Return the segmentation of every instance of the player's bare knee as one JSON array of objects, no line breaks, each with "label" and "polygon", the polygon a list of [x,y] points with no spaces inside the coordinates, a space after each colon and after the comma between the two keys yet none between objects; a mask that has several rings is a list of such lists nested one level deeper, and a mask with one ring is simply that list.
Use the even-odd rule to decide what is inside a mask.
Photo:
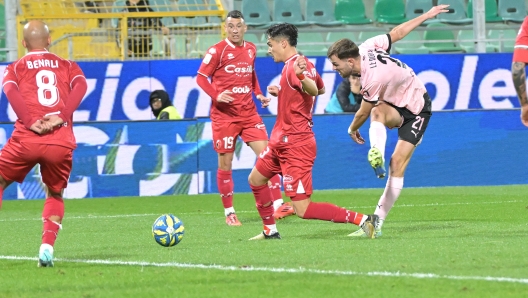
[{"label": "player's bare knee", "polygon": [[379,106],[375,106],[371,111],[370,115],[371,119],[371,121],[383,122],[384,118],[384,114],[382,110]]}]

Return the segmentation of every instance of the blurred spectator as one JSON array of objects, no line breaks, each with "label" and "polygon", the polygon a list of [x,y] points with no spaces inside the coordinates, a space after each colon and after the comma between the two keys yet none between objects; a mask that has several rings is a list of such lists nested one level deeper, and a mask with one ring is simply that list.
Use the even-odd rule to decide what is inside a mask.
[{"label": "blurred spectator", "polygon": [[362,98],[362,94],[360,93],[361,87],[359,77],[353,76],[352,75],[348,78],[345,78],[338,86],[336,92],[332,96],[330,100],[325,109],[325,113],[334,113],[353,112],[357,112],[361,104]]},{"label": "blurred spectator", "polygon": [[[169,29],[162,25],[160,18],[152,17],[138,17],[136,18],[128,17],[128,57],[149,57],[152,49],[152,30],[161,30],[163,34],[169,34]],[[133,12],[155,12],[150,7],[148,0],[130,0],[126,2],[126,6],[122,11]]]},{"label": "blurred spectator", "polygon": [[167,92],[163,90],[156,90],[150,93],[150,106],[153,113],[157,120],[176,120],[182,118],[170,100]]}]

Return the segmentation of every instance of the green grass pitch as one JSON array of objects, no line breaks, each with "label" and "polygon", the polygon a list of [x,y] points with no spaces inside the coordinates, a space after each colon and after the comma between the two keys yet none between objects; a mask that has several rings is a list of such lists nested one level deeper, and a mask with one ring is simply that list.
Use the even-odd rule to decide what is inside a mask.
[{"label": "green grass pitch", "polygon": [[[270,241],[247,241],[263,229],[251,194],[235,194],[235,208],[243,225],[239,228],[226,226],[220,198],[216,195],[66,200],[66,215],[55,248],[55,268],[37,268],[37,256],[41,235],[41,212],[43,200],[5,201],[0,212],[0,297],[354,297],[526,297],[528,293],[528,186],[511,186],[479,187],[405,188],[385,223],[382,237],[377,239],[354,239],[345,236],[358,228],[353,225],[301,219],[293,216],[277,222],[283,239]],[[372,213],[383,189],[364,189],[360,190],[316,191],[312,197],[314,201],[326,201],[364,213]],[[181,243],[171,248],[164,248],[153,241],[151,230],[154,220],[163,213],[172,213],[182,220],[185,226],[185,234]]]}]

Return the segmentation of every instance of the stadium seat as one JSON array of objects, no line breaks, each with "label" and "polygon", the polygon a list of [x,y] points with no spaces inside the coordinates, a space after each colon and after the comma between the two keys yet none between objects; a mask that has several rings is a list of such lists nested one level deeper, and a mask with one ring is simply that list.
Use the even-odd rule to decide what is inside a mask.
[{"label": "stadium seat", "polygon": [[152,45],[151,56],[154,57],[164,57],[165,55],[164,36],[161,34],[154,33],[151,35],[152,39]]},{"label": "stadium seat", "polygon": [[405,5],[403,0],[376,0],[374,4],[374,21],[379,23],[390,24],[400,24],[408,20],[405,16]]},{"label": "stadium seat", "polygon": [[332,44],[338,40],[345,38],[347,38],[355,42],[357,42],[357,37],[355,33],[350,31],[349,32],[345,31],[337,31],[333,32],[329,32],[327,35],[326,40],[327,44]]},{"label": "stadium seat", "polygon": [[187,37],[184,35],[172,35],[170,38],[170,57],[174,59],[179,59],[188,57],[187,56]]},{"label": "stadium seat", "polygon": [[209,47],[210,47],[222,40],[221,36],[218,34],[198,34],[195,39],[194,43],[190,43],[192,44],[191,50],[189,54],[190,58],[202,58]]},{"label": "stadium seat", "polygon": [[334,5],[333,0],[306,0],[306,11],[305,13],[306,21],[312,24],[323,26],[338,26],[343,25],[343,23],[335,19],[334,9]]},{"label": "stadium seat", "polygon": [[328,49],[325,44],[325,41],[320,33],[316,32],[298,32],[298,43],[297,48],[303,55],[308,56],[326,56]]},{"label": "stadium seat", "polygon": [[508,21],[520,23],[522,22],[526,16],[527,7],[526,6],[526,2],[521,1],[517,0],[499,0],[498,5],[498,14],[504,21]]},{"label": "stadium seat", "polygon": [[[397,53],[402,54],[425,54],[429,53],[429,49],[423,45],[423,38],[421,32],[416,31],[412,31],[401,40],[393,44],[394,49]],[[415,41],[411,43],[406,43],[406,41]]]},{"label": "stadium seat", "polygon": [[441,23],[433,23],[426,26],[426,30],[424,34],[424,41],[429,41],[429,43],[424,43],[424,46],[429,49],[431,53],[444,52],[463,52],[463,49],[455,44],[455,36],[451,30],[441,30],[448,26]]},{"label": "stadium seat", "polygon": [[[218,23],[212,23],[208,22],[205,16],[196,16],[192,17],[176,17],[176,24],[167,27],[176,28],[192,28],[196,29],[203,28],[213,28],[221,25]],[[195,11],[206,10],[208,6],[204,2],[204,0],[179,0],[177,6],[179,11]]]},{"label": "stadium seat", "polygon": [[247,41],[252,43],[256,45],[257,49],[257,56],[262,57],[267,56],[267,46],[263,46],[261,41],[259,39],[256,34],[251,33],[247,33],[244,35],[244,39]]},{"label": "stadium seat", "polygon": [[[459,46],[467,53],[474,53],[475,51],[475,44],[474,31],[469,29],[459,30],[457,38]],[[488,43],[486,43],[486,52],[489,53],[494,52],[496,51],[495,47],[491,45]]]},{"label": "stadium seat", "polygon": [[6,26],[5,21],[5,7],[2,2],[1,4],[0,2],[0,29],[1,31],[5,31]]},{"label": "stadium seat", "polygon": [[[417,17],[429,11],[433,6],[433,0],[406,0],[405,9],[405,15],[407,19],[412,19]],[[422,23],[423,27],[424,26],[430,23],[437,22],[439,21],[435,19],[431,19],[433,20],[428,20]]]},{"label": "stadium seat", "polygon": [[[517,38],[517,30],[505,28],[499,28],[497,29],[490,29],[488,32],[488,39],[496,39],[495,41],[490,41],[489,44],[495,48],[497,52],[513,52],[516,36]],[[499,42],[497,39],[501,39]]]},{"label": "stadium seat", "polygon": [[271,15],[268,7],[267,0],[242,0],[241,12],[243,13],[246,23],[249,26],[260,28],[265,28],[270,26],[271,20]]},{"label": "stadium seat", "polygon": [[[484,0],[485,2],[485,20],[487,23],[498,22],[502,22],[503,20],[502,18],[498,16],[498,8],[496,0]],[[468,17],[472,18],[473,16],[473,0],[468,0],[467,11],[467,13]],[[517,0],[519,2],[523,0]]]},{"label": "stadium seat", "polygon": [[[120,13],[125,10],[126,10],[126,1],[120,0],[116,0],[118,1],[114,1],[112,5],[112,13]],[[111,25],[113,28],[117,28],[119,24],[119,19],[115,18],[111,19]]]},{"label": "stadium seat", "polygon": [[464,25],[469,24],[473,22],[471,18],[468,18],[466,12],[463,0],[438,0],[438,5],[446,4],[449,5],[449,13],[443,13],[437,16],[436,19],[441,22],[444,23],[456,25]]},{"label": "stadium seat", "polygon": [[311,23],[306,22],[301,14],[301,8],[299,0],[275,0],[273,3],[273,23],[281,23],[286,22],[292,24],[296,26],[307,26]]},{"label": "stadium seat", "polygon": [[371,24],[372,20],[366,17],[364,4],[362,0],[336,0],[335,7],[335,16],[336,20],[340,21],[345,24],[356,25],[367,24]]}]

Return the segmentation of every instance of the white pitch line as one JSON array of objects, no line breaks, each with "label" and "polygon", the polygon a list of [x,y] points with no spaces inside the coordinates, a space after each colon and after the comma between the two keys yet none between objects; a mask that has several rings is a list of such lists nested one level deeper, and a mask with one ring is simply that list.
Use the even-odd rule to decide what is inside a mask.
[{"label": "white pitch line", "polygon": [[[441,203],[419,204],[402,204],[394,206],[394,208],[403,207],[425,207],[444,206],[465,205],[492,204],[515,203],[525,202],[524,201],[518,200],[511,200],[509,201],[486,202],[472,203]],[[150,213],[148,214],[132,214],[110,215],[97,215],[75,216],[71,216],[71,217],[66,214],[65,218],[66,220],[75,219],[94,219],[117,218],[140,217],[154,216],[158,216],[162,214],[156,213]],[[179,216],[186,215],[212,215],[223,214],[223,212],[184,212],[182,213],[178,213]],[[17,218],[11,219],[5,218],[0,220],[0,222],[27,221],[41,221],[41,218]],[[354,207],[346,207],[347,209],[355,210],[365,208],[372,208],[372,206],[356,206]],[[255,213],[256,210],[246,211],[240,210],[236,213]]]},{"label": "white pitch line", "polygon": [[[162,267],[171,267],[195,269],[207,269],[227,271],[248,271],[282,273],[305,273],[327,275],[362,276],[404,277],[422,279],[437,279],[460,280],[469,280],[513,283],[528,284],[528,278],[495,277],[491,276],[468,276],[442,275],[431,273],[414,273],[392,272],[383,271],[361,272],[354,271],[326,270],[303,268],[282,268],[254,267],[250,266],[246,267],[215,265],[180,263],[168,262],[170,263],[163,263],[132,261],[106,260],[91,260],[69,259],[62,259],[56,258],[56,262],[93,264],[100,265],[137,266]],[[0,255],[0,260],[31,261],[37,261],[36,257],[6,256]]]}]

